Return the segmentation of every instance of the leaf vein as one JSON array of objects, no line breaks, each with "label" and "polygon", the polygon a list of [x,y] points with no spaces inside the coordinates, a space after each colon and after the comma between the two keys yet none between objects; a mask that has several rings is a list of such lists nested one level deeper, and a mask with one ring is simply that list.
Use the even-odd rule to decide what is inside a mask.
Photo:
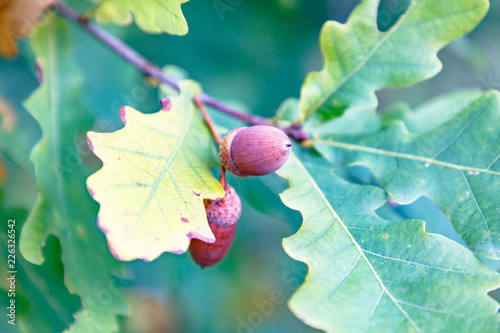
[{"label": "leaf vein", "polygon": [[[410,316],[401,306],[397,301],[393,295],[389,292],[378,274],[375,270],[371,263],[366,256],[363,249],[362,249],[348,229],[331,205],[323,194],[321,190],[318,185],[309,173],[303,164],[299,162],[298,165],[302,168],[304,173],[308,179],[313,188],[317,190],[318,194],[321,196],[322,200],[333,215],[334,217],[339,223],[345,231],[348,236],[356,247],[362,257],[367,264],[380,285],[384,291],[402,314],[406,317],[410,324],[418,331],[420,331],[420,328],[414,320]],[[333,220],[331,223],[333,224]]]},{"label": "leaf vein", "polygon": [[462,166],[429,158],[421,156],[389,151],[365,146],[358,145],[335,141],[327,140],[322,140],[318,139],[314,141],[317,144],[322,144],[338,148],[350,150],[360,151],[373,154],[385,156],[394,157],[418,161],[450,168],[460,170],[464,170],[468,171],[479,172],[500,176],[500,172],[493,171],[486,169],[466,166]]},{"label": "leaf vein", "polygon": [[495,247],[493,243],[493,240],[491,235],[491,231],[487,221],[476,199],[474,192],[471,187],[469,181],[466,176],[462,169],[462,174],[465,181],[469,189],[472,199],[473,199],[477,209],[480,213],[484,223],[488,232],[489,239],[493,248]]},{"label": "leaf vein", "polygon": [[403,263],[422,267],[432,269],[438,270],[446,272],[450,272],[475,276],[481,276],[481,274],[474,273],[470,272],[462,271],[455,270],[441,267],[429,265],[424,264],[406,260],[401,259],[382,255],[381,254],[370,251],[363,249],[362,250],[363,252],[379,257],[390,260]]},{"label": "leaf vein", "polygon": [[328,292],[325,296],[314,303],[310,306],[310,310],[311,309],[317,306],[325,301],[333,295],[334,293],[347,278],[350,275],[357,265],[362,256],[360,253],[353,265],[349,270],[335,286],[333,289]]},{"label": "leaf vein", "polygon": [[382,297],[384,293],[384,290],[381,290],[380,294],[376,302],[367,324],[366,332],[368,332],[371,324],[371,321],[374,316],[375,312],[379,305]]},{"label": "leaf vein", "polygon": [[100,147],[118,151],[126,153],[133,155],[136,155],[142,157],[147,157],[165,161],[168,161],[168,158],[163,157],[150,154],[142,153],[144,152],[132,151],[127,149],[115,147],[104,145],[100,146]]},{"label": "leaf vein", "polygon": [[[170,165],[179,150],[182,143],[187,133],[190,126],[193,115],[193,109],[191,106],[188,118],[186,122],[181,135],[165,165],[160,175],[155,183],[152,188],[151,193],[138,217],[137,215],[136,223],[135,221],[136,226],[146,210],[155,194],[155,192],[159,184],[167,172]],[[135,228],[131,228],[131,230],[135,230]],[[168,176],[172,179],[171,175]]]},{"label": "leaf vein", "polygon": [[[356,67],[341,80],[325,93],[324,97],[319,98],[317,102],[312,105],[305,113],[305,117],[306,119],[310,116],[334,94],[341,87],[348,81],[359,71],[363,68],[363,67],[379,49],[385,42],[397,29],[393,28],[384,34],[377,42],[373,47],[359,63]],[[410,7],[402,16],[399,21],[400,23],[404,16],[405,18],[412,11],[413,7]],[[398,24],[396,22],[396,27]]]},{"label": "leaf vein", "polygon": [[428,308],[424,307],[414,304],[410,303],[400,300],[397,300],[402,304],[408,306],[424,311],[433,312],[446,315],[452,316],[464,319],[475,321],[479,320],[478,319],[467,317],[452,313],[435,309]]}]

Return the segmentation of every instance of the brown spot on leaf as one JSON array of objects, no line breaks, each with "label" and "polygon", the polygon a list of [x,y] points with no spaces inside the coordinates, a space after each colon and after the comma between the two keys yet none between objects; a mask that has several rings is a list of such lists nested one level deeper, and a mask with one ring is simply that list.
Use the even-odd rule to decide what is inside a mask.
[{"label": "brown spot on leaf", "polygon": [[1,96],[0,97],[0,121],[1,129],[6,131],[10,131],[14,129],[17,123],[17,117],[15,112],[14,109],[10,103]]},{"label": "brown spot on leaf", "polygon": [[385,234],[384,233],[383,238],[387,238],[388,236],[389,235]]},{"label": "brown spot on leaf", "polygon": [[0,183],[3,183],[5,181],[7,174],[7,170],[5,166],[3,165],[1,161],[0,162]]},{"label": "brown spot on leaf", "polygon": [[80,238],[84,239],[86,237],[86,233],[84,228],[80,225],[79,224],[76,228],[77,232],[80,237]]}]

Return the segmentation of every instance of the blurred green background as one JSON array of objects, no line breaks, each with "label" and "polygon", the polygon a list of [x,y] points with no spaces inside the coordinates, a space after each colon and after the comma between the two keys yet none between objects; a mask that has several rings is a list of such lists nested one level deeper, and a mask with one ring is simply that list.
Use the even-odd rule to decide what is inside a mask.
[{"label": "blurred green background", "polygon": [[[293,234],[300,227],[301,215],[282,206],[277,194],[286,188],[286,183],[273,175],[260,178],[230,179],[243,200],[243,216],[239,223],[234,244],[226,259],[215,267],[202,270],[193,263],[188,254],[181,255],[165,254],[150,264],[139,261],[126,264],[128,280],[120,280],[115,283],[126,292],[133,315],[129,318],[121,318],[124,332],[316,332],[293,316],[283,301],[275,302],[271,296],[279,292],[288,298],[303,280],[307,271],[306,266],[289,258],[281,248],[282,239]],[[318,70],[323,66],[317,38],[322,25],[327,18],[343,22],[357,1],[242,0],[229,11],[218,13],[212,1],[190,1],[182,6],[190,30],[187,36],[149,35],[132,26],[127,28],[110,26],[105,27],[159,66],[172,64],[184,69],[190,77],[200,82],[207,93],[250,112],[271,117],[285,97],[299,97],[301,83],[308,72]],[[6,170],[0,170],[0,216],[3,220],[16,216],[19,236],[22,223],[37,197],[34,169],[28,159],[29,151],[41,134],[38,126],[21,104],[38,85],[33,69],[34,60],[27,43],[23,41],[18,59],[0,59],[0,99],[10,104],[15,113],[16,131],[0,136],[0,161]],[[462,88],[500,89],[500,3],[492,0],[490,12],[478,28],[469,35],[454,42],[438,54],[444,65],[442,72],[434,78],[409,88],[379,91],[380,111],[399,101],[404,101],[413,107],[443,93]],[[147,84],[142,75],[77,27],[71,24],[71,32],[74,37],[74,56],[85,78],[82,93],[89,109],[98,118],[94,129],[108,132],[122,127],[117,110],[124,105],[130,105],[144,112],[158,111],[158,90]],[[22,328],[29,332],[37,330],[37,321],[50,321],[54,332],[62,331],[72,320],[72,315],[80,306],[78,297],[69,295],[62,282],[63,270],[58,242],[52,236],[45,249],[46,263],[39,268],[19,258],[18,288],[21,294],[18,318],[30,318]],[[412,205],[393,208],[386,206],[380,209],[380,214],[388,219],[419,218],[427,222],[426,230],[443,234],[463,244],[446,217],[428,199],[420,199]],[[375,182],[363,168],[346,169],[346,177],[368,183]],[[230,128],[240,124],[213,111],[219,125]],[[379,22],[380,30],[386,29],[397,17],[398,12]],[[68,2],[81,11],[90,8],[85,1]],[[492,269],[499,270],[500,265],[492,261],[485,261]],[[2,332],[10,330],[2,319],[0,326]],[[2,293],[0,300],[2,307],[7,297]],[[0,286],[5,289],[5,280],[2,275]],[[6,239],[5,230],[1,230],[2,242]],[[95,170],[99,167],[98,161],[93,159]],[[3,125],[10,116],[3,114]],[[401,11],[408,1],[402,0]],[[381,6],[390,6],[389,0]]]}]

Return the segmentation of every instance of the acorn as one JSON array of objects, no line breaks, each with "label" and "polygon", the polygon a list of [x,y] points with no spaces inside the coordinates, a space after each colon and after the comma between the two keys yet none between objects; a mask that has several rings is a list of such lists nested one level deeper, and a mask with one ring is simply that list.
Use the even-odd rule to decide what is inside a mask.
[{"label": "acorn", "polygon": [[202,267],[207,267],[215,265],[223,259],[231,247],[235,233],[236,228],[236,224],[241,215],[241,202],[239,197],[231,186],[226,184],[224,198],[217,200],[204,200],[205,208],[209,225],[216,239],[214,243],[207,243],[197,239],[191,241],[189,249],[191,256],[196,263]]},{"label": "acorn", "polygon": [[225,169],[238,176],[245,177],[250,175],[257,176],[266,175],[274,172],[283,166],[290,154],[291,150],[291,142],[287,135],[281,130],[271,126],[259,125],[250,127],[242,127],[231,130],[222,141],[219,147],[219,155],[222,165]]}]

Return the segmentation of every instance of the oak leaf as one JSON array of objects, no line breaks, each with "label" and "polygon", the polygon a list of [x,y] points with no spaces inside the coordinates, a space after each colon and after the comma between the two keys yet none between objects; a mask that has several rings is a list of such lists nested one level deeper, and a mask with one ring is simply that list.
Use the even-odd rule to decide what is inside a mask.
[{"label": "oak leaf", "polygon": [[18,38],[23,37],[27,37],[36,26],[38,23],[41,12],[57,1],[53,0],[0,0],[0,55],[9,56],[15,56],[18,50],[15,41]]}]

